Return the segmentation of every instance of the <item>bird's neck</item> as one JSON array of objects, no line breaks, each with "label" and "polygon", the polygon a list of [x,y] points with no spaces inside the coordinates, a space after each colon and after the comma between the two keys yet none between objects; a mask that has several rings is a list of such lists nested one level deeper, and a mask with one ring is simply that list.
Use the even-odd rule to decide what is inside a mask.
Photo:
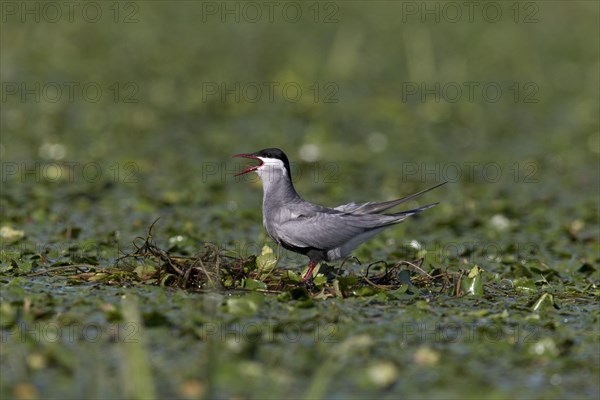
[{"label": "bird's neck", "polygon": [[284,204],[300,199],[300,197],[297,193],[290,178],[286,174],[280,170],[273,170],[269,173],[260,174],[263,186],[263,204],[270,203],[274,205],[280,202]]}]

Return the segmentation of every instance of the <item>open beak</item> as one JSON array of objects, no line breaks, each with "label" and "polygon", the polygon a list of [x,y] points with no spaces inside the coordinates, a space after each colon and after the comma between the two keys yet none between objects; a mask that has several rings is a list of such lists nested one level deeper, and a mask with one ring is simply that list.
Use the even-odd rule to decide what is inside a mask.
[{"label": "open beak", "polygon": [[235,176],[239,176],[256,170],[264,164],[264,162],[258,157],[254,155],[250,154],[237,154],[231,157],[245,158],[254,159],[259,161],[260,162],[258,165],[252,166],[247,167],[246,169],[239,173],[234,175]]}]

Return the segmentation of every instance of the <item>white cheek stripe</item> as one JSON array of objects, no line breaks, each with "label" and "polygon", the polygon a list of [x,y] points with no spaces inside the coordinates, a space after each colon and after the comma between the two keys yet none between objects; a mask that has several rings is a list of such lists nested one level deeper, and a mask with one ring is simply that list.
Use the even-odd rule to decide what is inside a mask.
[{"label": "white cheek stripe", "polygon": [[265,158],[259,157],[259,158],[263,163],[264,164],[257,169],[258,170],[263,171],[267,170],[271,168],[275,168],[280,169],[287,176],[287,172],[284,164],[282,160],[270,158]]}]

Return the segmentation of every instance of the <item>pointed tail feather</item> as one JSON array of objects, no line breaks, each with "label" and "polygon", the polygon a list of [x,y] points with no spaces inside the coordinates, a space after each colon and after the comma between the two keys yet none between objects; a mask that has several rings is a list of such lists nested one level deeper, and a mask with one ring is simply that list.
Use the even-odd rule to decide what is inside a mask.
[{"label": "pointed tail feather", "polygon": [[[356,214],[374,214],[379,213],[396,206],[407,202],[432,190],[446,184],[446,181],[432,187],[402,198],[383,202],[371,202],[360,204],[352,203],[336,207],[335,209],[344,212]],[[437,204],[436,202],[435,204],[422,207],[423,210]],[[413,213],[421,211],[421,209],[417,209]],[[408,214],[410,211],[406,211]]]},{"label": "pointed tail feather", "polygon": [[439,202],[435,202],[437,203],[432,203],[418,208],[401,212],[397,213],[389,214],[384,214],[387,215],[402,217],[407,217],[418,213],[425,210],[433,207],[439,204]]},{"label": "pointed tail feather", "polygon": [[352,214],[353,217],[360,218],[366,228],[375,229],[397,224],[402,222],[409,217],[420,212],[433,207],[439,204],[439,202],[435,202],[418,208],[391,214]]}]

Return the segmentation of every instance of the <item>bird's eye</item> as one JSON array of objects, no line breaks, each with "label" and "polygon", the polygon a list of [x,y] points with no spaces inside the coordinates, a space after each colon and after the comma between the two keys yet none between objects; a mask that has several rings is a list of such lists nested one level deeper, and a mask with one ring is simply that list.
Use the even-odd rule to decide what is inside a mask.
[{"label": "bird's eye", "polygon": [[266,153],[265,156],[271,158],[272,158],[272,154],[270,153]]}]

